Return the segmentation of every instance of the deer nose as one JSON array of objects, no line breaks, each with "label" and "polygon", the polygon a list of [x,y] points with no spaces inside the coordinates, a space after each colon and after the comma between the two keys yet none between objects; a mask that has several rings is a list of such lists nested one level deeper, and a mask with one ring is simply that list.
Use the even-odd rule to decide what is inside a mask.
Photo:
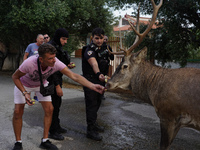
[{"label": "deer nose", "polygon": [[109,89],[110,87],[110,83],[108,81],[105,86],[106,89]]}]

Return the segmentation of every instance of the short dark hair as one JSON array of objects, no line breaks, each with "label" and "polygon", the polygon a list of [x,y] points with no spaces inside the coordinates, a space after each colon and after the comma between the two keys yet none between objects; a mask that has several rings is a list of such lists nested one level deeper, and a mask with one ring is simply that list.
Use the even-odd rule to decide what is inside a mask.
[{"label": "short dark hair", "polygon": [[45,43],[41,45],[40,45],[38,49],[38,52],[40,57],[45,57],[43,56],[47,53],[53,54],[56,54],[56,48],[50,44],[49,43]]},{"label": "short dark hair", "polygon": [[98,27],[96,28],[92,31],[92,35],[94,38],[94,34],[95,35],[99,36],[104,35],[104,30]]}]

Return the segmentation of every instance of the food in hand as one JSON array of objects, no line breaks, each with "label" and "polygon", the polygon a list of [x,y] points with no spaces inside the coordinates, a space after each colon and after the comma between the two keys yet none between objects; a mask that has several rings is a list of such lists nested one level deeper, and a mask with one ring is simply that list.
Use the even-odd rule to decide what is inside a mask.
[{"label": "food in hand", "polygon": [[107,74],[106,76],[105,74],[105,82],[107,82],[108,78]]},{"label": "food in hand", "polygon": [[73,62],[72,66],[75,67],[75,64]]},{"label": "food in hand", "polygon": [[33,99],[31,99],[31,104],[35,104],[35,100]]},{"label": "food in hand", "polygon": [[108,88],[104,87],[104,91],[107,91],[107,89]]}]

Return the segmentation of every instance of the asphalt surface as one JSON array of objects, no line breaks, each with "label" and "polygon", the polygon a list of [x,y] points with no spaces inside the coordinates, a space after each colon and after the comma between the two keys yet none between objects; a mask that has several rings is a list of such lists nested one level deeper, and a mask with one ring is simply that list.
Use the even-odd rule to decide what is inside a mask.
[{"label": "asphalt surface", "polygon": [[[105,94],[106,98],[103,102],[98,114],[98,123],[105,127],[105,132],[100,134],[103,136],[103,140],[99,142],[94,141],[86,138],[86,132],[85,109],[84,97],[82,89],[71,89],[63,88],[64,93],[62,106],[60,113],[61,125],[69,131],[65,134],[63,134],[66,140],[62,141],[50,140],[61,150],[159,150],[160,133],[159,120],[153,107],[136,99],[130,94],[123,94],[107,92]],[[12,125],[12,117],[14,105],[13,98],[13,94],[14,84],[11,78],[11,74],[5,74],[0,71],[0,150],[12,150],[15,140]],[[36,104],[32,106],[26,105],[23,118],[22,138],[24,150],[40,150],[39,145],[40,144],[43,132],[43,111],[40,103],[36,102]],[[200,136],[199,131],[187,128],[183,128],[179,132],[172,144],[170,150],[200,150]]]}]

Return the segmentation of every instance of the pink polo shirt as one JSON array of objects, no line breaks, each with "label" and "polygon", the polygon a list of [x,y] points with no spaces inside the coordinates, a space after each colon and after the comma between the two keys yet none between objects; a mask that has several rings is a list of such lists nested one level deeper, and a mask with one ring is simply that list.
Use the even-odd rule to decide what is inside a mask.
[{"label": "pink polo shirt", "polygon": [[[36,55],[33,55],[35,56],[32,56],[27,59],[20,65],[19,70],[24,73],[26,73],[26,75],[22,76],[20,79],[23,85],[27,87],[36,87],[40,86],[39,72],[38,71],[37,58],[40,56]],[[60,61],[60,60],[56,58],[56,61],[53,67],[47,67],[47,69],[43,71],[41,70],[43,80],[43,84],[47,83],[47,81],[46,79],[52,74],[57,71],[60,71],[66,67],[66,65]]]}]

